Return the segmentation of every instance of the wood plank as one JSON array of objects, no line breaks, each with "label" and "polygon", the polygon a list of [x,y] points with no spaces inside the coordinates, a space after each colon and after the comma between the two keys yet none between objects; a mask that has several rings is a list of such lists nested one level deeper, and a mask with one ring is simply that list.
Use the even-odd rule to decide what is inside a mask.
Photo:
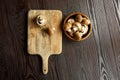
[{"label": "wood plank", "polygon": [[[120,1],[118,0],[59,0],[61,1],[55,0],[49,0],[51,1],[45,0],[0,0],[0,19],[1,17],[0,24],[0,76],[0,80],[109,80],[120,80],[120,68],[119,70],[120,64],[120,48],[119,50],[120,44],[120,17],[119,12],[120,14],[119,5]],[[47,75],[45,77],[42,73],[42,61],[41,57],[37,56],[32,56],[28,55],[27,50],[27,13],[29,9],[54,9],[61,10],[63,14],[63,19],[71,12],[75,11],[79,11],[89,16],[93,23],[93,32],[91,36],[86,40],[80,43],[78,42],[74,42],[68,39],[63,33],[63,37],[62,54],[58,56],[51,56],[48,62],[49,64],[49,71]]]}]

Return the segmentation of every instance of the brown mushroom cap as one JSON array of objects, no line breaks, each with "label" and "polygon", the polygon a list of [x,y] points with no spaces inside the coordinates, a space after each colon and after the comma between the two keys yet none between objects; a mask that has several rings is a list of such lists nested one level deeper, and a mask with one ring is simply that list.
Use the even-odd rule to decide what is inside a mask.
[{"label": "brown mushroom cap", "polygon": [[77,16],[76,14],[75,21],[80,22],[81,22],[83,18],[82,17],[79,13]]},{"label": "brown mushroom cap", "polygon": [[64,26],[64,30],[67,31],[72,27],[72,24],[70,23],[65,23]]},{"label": "brown mushroom cap", "polygon": [[76,40],[81,40],[82,36],[82,34],[78,31],[74,33],[73,36]]},{"label": "brown mushroom cap", "polygon": [[87,25],[89,25],[91,23],[90,20],[85,18],[86,19],[83,19],[81,23]]},{"label": "brown mushroom cap", "polygon": [[82,26],[79,22],[75,22],[74,24],[73,22],[73,26],[76,26],[78,29],[79,30],[83,29],[82,28]]}]

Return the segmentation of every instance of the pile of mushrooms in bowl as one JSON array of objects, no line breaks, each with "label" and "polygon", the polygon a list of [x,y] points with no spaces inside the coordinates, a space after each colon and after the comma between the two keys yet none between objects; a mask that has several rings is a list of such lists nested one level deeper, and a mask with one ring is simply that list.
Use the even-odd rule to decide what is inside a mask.
[{"label": "pile of mushrooms in bowl", "polygon": [[79,12],[74,12],[70,14],[65,18],[64,22],[63,26],[64,24],[63,29],[64,31],[67,36],[71,39],[75,41],[79,41],[84,40],[91,34],[92,30],[92,25],[90,20],[86,15]]}]

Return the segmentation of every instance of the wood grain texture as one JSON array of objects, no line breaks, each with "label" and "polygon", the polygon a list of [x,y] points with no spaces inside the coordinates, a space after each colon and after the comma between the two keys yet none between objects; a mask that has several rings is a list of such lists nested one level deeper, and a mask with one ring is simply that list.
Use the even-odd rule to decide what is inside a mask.
[{"label": "wood grain texture", "polygon": [[[59,0],[61,1],[55,0],[0,0],[0,33],[0,80],[120,80],[120,27],[120,0]],[[79,11],[89,16],[93,23],[93,32],[91,36],[86,40],[80,43],[78,42],[74,42],[70,40],[63,33],[63,47],[62,54],[58,56],[51,56],[49,60],[49,71],[47,75],[43,75],[42,72],[42,62],[41,57],[28,55],[27,50],[27,13],[29,9],[58,9],[62,11],[63,13],[63,20],[68,14],[69,13],[75,11]]]}]

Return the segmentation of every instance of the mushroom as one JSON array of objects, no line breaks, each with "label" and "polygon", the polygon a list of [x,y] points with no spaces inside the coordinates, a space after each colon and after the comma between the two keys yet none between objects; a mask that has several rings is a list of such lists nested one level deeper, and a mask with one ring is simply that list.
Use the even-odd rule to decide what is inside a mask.
[{"label": "mushroom", "polygon": [[67,31],[71,31],[70,28],[71,30],[72,24],[70,23],[65,23],[64,26],[64,30]]},{"label": "mushroom", "polygon": [[50,36],[54,34],[55,29],[56,28],[52,27],[53,28],[49,27],[45,29],[46,33],[48,33]]},{"label": "mushroom", "polygon": [[72,28],[72,24],[70,23],[65,23],[64,26],[64,30],[68,32],[68,35],[73,36],[73,33],[71,29]]},{"label": "mushroom", "polygon": [[72,24],[76,21],[74,19],[70,18],[70,20],[69,18],[67,22]]},{"label": "mushroom", "polygon": [[77,26],[73,26],[72,29],[73,33],[74,32],[78,31],[78,27]]},{"label": "mushroom", "polygon": [[87,33],[88,31],[88,26],[84,25],[82,25],[82,29],[81,32],[83,35]]},{"label": "mushroom", "polygon": [[79,13],[77,16],[76,14],[75,21],[80,22],[81,22],[83,18],[82,17]]},{"label": "mushroom", "polygon": [[87,25],[89,25],[91,23],[89,19],[84,18],[81,23]]},{"label": "mushroom", "polygon": [[36,21],[37,25],[41,27],[45,25],[47,22],[46,17],[42,15],[38,15],[36,19]]},{"label": "mushroom", "polygon": [[73,22],[73,27],[72,28],[73,32],[75,32],[79,30],[81,30],[81,28],[82,28],[80,23],[79,22],[75,22],[74,24]]},{"label": "mushroom", "polygon": [[82,34],[78,31],[73,34],[73,35],[76,40],[81,40],[82,36]]},{"label": "mushroom", "polygon": [[83,35],[87,33],[88,31],[88,26],[84,25],[82,25],[82,30],[80,31],[75,32],[73,35],[76,40],[81,40]]}]

